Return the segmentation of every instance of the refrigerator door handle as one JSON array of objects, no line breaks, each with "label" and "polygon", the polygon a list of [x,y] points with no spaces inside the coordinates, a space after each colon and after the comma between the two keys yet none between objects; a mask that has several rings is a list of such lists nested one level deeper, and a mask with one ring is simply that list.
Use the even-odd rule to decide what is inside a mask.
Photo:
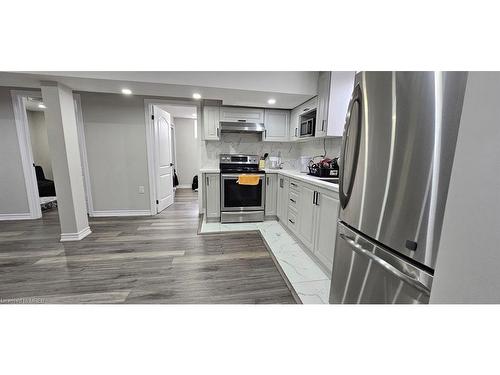
[{"label": "refrigerator door handle", "polygon": [[430,296],[430,290],[427,286],[423,284],[418,280],[402,272],[392,265],[384,260],[376,256],[369,251],[365,249],[353,239],[343,233],[340,233],[339,236],[347,242],[356,253],[366,256],[392,274],[399,279],[409,284],[420,291]]},{"label": "refrigerator door handle", "polygon": [[[340,162],[341,160],[339,175],[339,195],[341,207],[345,208],[349,201],[352,191],[357,167],[362,128],[362,115],[363,111],[362,102],[362,91],[359,83],[355,86],[346,116],[346,126],[345,126],[342,144]],[[354,141],[354,148],[353,159],[351,162],[351,172],[349,181],[344,181],[345,161],[345,153],[350,130],[353,125],[351,123],[352,111],[356,102],[358,105],[358,114],[357,121],[356,139]],[[348,183],[347,188],[347,192],[344,191],[344,183]]]}]

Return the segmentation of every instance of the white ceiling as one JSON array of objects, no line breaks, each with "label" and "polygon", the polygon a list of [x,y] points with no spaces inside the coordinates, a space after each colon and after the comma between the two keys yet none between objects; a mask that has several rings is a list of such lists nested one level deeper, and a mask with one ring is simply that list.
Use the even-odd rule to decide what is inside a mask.
[{"label": "white ceiling", "polygon": [[[158,108],[159,107],[166,111],[174,118],[183,118],[196,119],[197,117],[197,111],[196,107],[192,106],[186,106],[166,105],[158,105]],[[194,114],[195,116],[192,115]]]},{"label": "white ceiling", "polygon": [[[194,92],[200,93],[203,99],[211,99],[222,100],[223,104],[228,105],[285,108],[292,108],[315,96],[317,91],[317,78],[318,72],[0,72],[0,86],[6,86],[40,88],[40,81],[47,80],[57,81],[68,86],[77,91],[120,93],[122,88],[126,87],[132,90],[133,94],[140,95],[187,98],[191,99]],[[271,107],[266,101],[273,97],[277,103]]]}]

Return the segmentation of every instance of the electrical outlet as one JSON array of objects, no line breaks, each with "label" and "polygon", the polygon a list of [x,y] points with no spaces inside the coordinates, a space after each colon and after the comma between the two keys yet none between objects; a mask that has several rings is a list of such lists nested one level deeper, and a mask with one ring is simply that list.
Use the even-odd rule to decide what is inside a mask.
[{"label": "electrical outlet", "polygon": [[139,186],[138,188],[139,194],[144,194],[145,192],[145,190],[144,186]]}]

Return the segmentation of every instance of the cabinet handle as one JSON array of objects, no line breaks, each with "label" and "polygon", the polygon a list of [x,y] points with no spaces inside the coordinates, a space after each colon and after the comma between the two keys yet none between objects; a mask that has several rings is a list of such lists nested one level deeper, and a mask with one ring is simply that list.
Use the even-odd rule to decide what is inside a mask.
[{"label": "cabinet handle", "polygon": [[320,194],[321,193],[317,192],[316,193],[315,205],[319,206],[319,200]]},{"label": "cabinet handle", "polygon": [[309,111],[310,108],[305,108],[304,107],[303,112]]},{"label": "cabinet handle", "polygon": [[240,119],[236,121],[240,122],[246,122],[246,120],[244,119]]},{"label": "cabinet handle", "polygon": [[298,186],[294,183],[290,183],[291,186],[293,186],[297,187]]},{"label": "cabinet handle", "polygon": [[264,133],[264,138],[267,139],[267,130],[265,130]]},{"label": "cabinet handle", "polygon": [[219,127],[217,127],[216,130],[216,136],[219,137]]},{"label": "cabinet handle", "polygon": [[206,185],[209,186],[209,178],[207,175],[206,180]]},{"label": "cabinet handle", "polygon": [[295,137],[297,137],[297,128],[295,128]]},{"label": "cabinet handle", "polygon": [[283,182],[283,178],[281,178],[280,181],[280,188],[283,188],[284,187]]},{"label": "cabinet handle", "polygon": [[269,177],[266,177],[266,184],[268,187],[269,183]]},{"label": "cabinet handle", "polygon": [[326,120],[322,120],[322,131],[326,130],[325,129],[325,126]]},{"label": "cabinet handle", "polygon": [[315,191],[314,190],[313,195],[312,201],[313,205],[315,205],[315,201],[317,192]]},{"label": "cabinet handle", "polygon": [[294,203],[296,203],[296,201],[290,198],[290,201]]},{"label": "cabinet handle", "polygon": [[290,219],[287,220],[291,223],[294,224],[296,223]]}]

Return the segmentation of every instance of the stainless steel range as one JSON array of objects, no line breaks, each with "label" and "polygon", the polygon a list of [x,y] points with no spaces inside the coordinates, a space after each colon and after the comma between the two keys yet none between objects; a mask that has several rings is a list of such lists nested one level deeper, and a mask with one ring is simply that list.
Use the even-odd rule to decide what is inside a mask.
[{"label": "stainless steel range", "polygon": [[[265,176],[265,171],[259,171],[259,163],[260,157],[256,155],[228,154],[220,154],[221,202],[221,223],[240,222],[250,222],[263,221],[265,214],[265,186],[264,182]],[[247,174],[259,176],[257,185],[246,185],[238,183],[239,176],[243,174]]]}]

